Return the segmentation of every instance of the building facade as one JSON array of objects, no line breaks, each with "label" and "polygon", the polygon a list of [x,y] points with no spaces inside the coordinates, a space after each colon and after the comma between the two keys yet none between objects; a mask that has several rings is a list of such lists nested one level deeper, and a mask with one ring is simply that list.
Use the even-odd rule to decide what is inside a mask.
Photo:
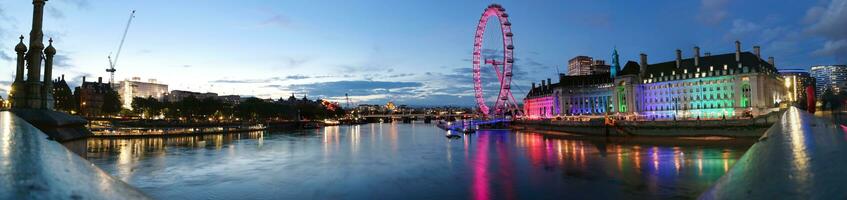
[{"label": "building facade", "polygon": [[542,80],[540,87],[536,87],[536,83],[532,83],[532,87],[524,101],[523,111],[525,115],[531,118],[548,118],[553,117],[561,113],[560,107],[554,105],[558,104],[555,97],[557,93],[554,90],[559,87],[553,83],[548,85],[549,79],[547,81]]},{"label": "building facade", "polygon": [[836,94],[846,90],[843,89],[847,88],[847,65],[818,65],[811,67],[810,72],[811,76],[815,79],[816,83],[815,90],[815,94],[818,99],[827,91],[830,91]]},{"label": "building facade", "polygon": [[593,63],[593,58],[588,56],[576,56],[568,61],[568,75],[586,75],[590,74],[590,70],[591,66]]},{"label": "building facade", "polygon": [[562,112],[556,114],[561,115],[569,116],[582,115],[602,115],[610,111],[612,88],[613,84],[609,72],[597,74],[574,76],[566,76],[560,75],[558,86],[554,92],[554,96],[557,97],[556,106],[558,106]]},{"label": "building facade", "polygon": [[[560,76],[560,81],[553,90],[540,90],[524,99],[526,105],[535,106],[538,98],[555,95],[553,100],[562,112],[553,114],[552,116],[595,116],[609,115],[621,118],[635,120],[706,119],[720,119],[734,117],[747,117],[765,114],[778,107],[785,97],[786,88],[783,80],[772,63],[772,59],[764,61],[760,56],[758,47],[754,47],[754,52],[741,52],[740,43],[736,41],[736,52],[718,55],[700,56],[698,47],[694,47],[694,56],[683,60],[681,51],[677,50],[676,60],[667,62],[648,64],[646,53],[641,55],[640,63],[629,61],[622,70],[604,74],[569,76]],[[528,118],[547,118],[551,116],[527,112]],[[616,50],[612,61],[618,61]]]},{"label": "building facade", "polygon": [[240,104],[242,97],[239,95],[221,95],[223,96],[218,96],[218,99],[224,102],[225,103],[232,105],[236,105]]},{"label": "building facade", "polygon": [[601,60],[597,59],[599,60],[594,60],[589,70],[591,72],[589,73],[590,75],[597,74],[609,74],[611,66],[606,64],[604,60]]},{"label": "building facade", "polygon": [[74,97],[73,92],[70,87],[65,80],[63,75],[61,75],[60,78],[53,80],[53,95],[55,99],[54,106],[55,110],[74,114],[77,110],[78,106]]},{"label": "building facade", "polygon": [[[192,96],[198,99],[215,98],[217,99],[219,97],[217,93],[213,93],[209,92],[205,93],[188,91],[178,90],[173,90],[165,96],[164,100],[170,102],[179,102],[183,100],[185,98]],[[240,96],[239,99],[240,101]]]},{"label": "building facade", "polygon": [[84,76],[81,85],[75,88],[74,95],[78,103],[79,109],[79,114],[85,116],[91,117],[96,116],[102,116],[103,114],[102,110],[106,94],[112,90],[110,84],[102,82],[102,78],[98,78],[98,82],[87,82]]},{"label": "building facade", "polygon": [[128,109],[132,109],[132,106],[131,106],[133,98],[137,97],[144,98],[152,97],[161,102],[168,91],[168,85],[164,84],[158,83],[156,79],[150,79],[146,82],[142,81],[139,77],[134,77],[129,80],[124,80],[119,82],[115,85],[120,96],[122,101],[122,107]]}]

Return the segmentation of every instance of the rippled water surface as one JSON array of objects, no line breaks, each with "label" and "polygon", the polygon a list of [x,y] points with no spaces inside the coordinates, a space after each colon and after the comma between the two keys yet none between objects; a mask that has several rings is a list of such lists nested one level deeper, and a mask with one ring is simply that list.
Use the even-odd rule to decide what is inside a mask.
[{"label": "rippled water surface", "polygon": [[725,173],[744,152],[749,145],[679,145],[675,142],[637,142],[626,138],[604,139],[559,138],[530,132],[484,131],[455,140],[445,139],[445,132],[429,124],[393,124],[385,123],[353,126],[339,126],[303,131],[262,132],[198,136],[136,139],[91,139],[67,143],[68,147],[120,179],[159,199],[446,199],[551,199],[567,197],[586,198],[694,198]]}]

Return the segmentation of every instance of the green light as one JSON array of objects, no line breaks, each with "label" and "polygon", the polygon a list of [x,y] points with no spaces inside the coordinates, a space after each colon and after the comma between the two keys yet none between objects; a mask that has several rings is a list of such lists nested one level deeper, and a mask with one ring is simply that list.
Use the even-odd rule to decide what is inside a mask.
[{"label": "green light", "polygon": [[617,89],[619,108],[619,112],[627,112],[626,97],[625,87],[623,86],[618,86]]}]

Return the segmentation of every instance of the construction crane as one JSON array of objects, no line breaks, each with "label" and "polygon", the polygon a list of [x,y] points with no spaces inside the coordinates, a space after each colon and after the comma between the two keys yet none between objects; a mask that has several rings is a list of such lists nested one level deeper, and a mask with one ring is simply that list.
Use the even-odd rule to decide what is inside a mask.
[{"label": "construction crane", "polygon": [[124,43],[130,26],[133,18],[134,18],[135,10],[132,10],[126,26],[124,31],[114,60],[112,60],[111,56],[111,52],[108,57],[109,63],[109,68],[105,69],[107,70],[105,71],[110,73],[110,78],[109,82],[110,86],[113,86],[114,80],[114,74],[116,70],[115,67],[116,65]]}]

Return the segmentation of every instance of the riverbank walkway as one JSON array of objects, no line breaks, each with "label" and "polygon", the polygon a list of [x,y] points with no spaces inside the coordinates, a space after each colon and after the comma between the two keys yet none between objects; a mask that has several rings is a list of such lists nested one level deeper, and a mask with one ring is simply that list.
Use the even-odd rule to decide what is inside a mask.
[{"label": "riverbank walkway", "polygon": [[825,119],[819,118],[799,109],[792,107],[752,146],[718,182],[700,196],[701,199],[847,199],[847,194],[844,190],[847,186],[847,155],[847,127],[834,124]]},{"label": "riverbank walkway", "polygon": [[47,135],[22,119],[7,111],[2,111],[0,115],[0,199],[149,199],[146,195],[125,183],[114,178],[83,158],[71,152],[58,142],[48,139]]}]

